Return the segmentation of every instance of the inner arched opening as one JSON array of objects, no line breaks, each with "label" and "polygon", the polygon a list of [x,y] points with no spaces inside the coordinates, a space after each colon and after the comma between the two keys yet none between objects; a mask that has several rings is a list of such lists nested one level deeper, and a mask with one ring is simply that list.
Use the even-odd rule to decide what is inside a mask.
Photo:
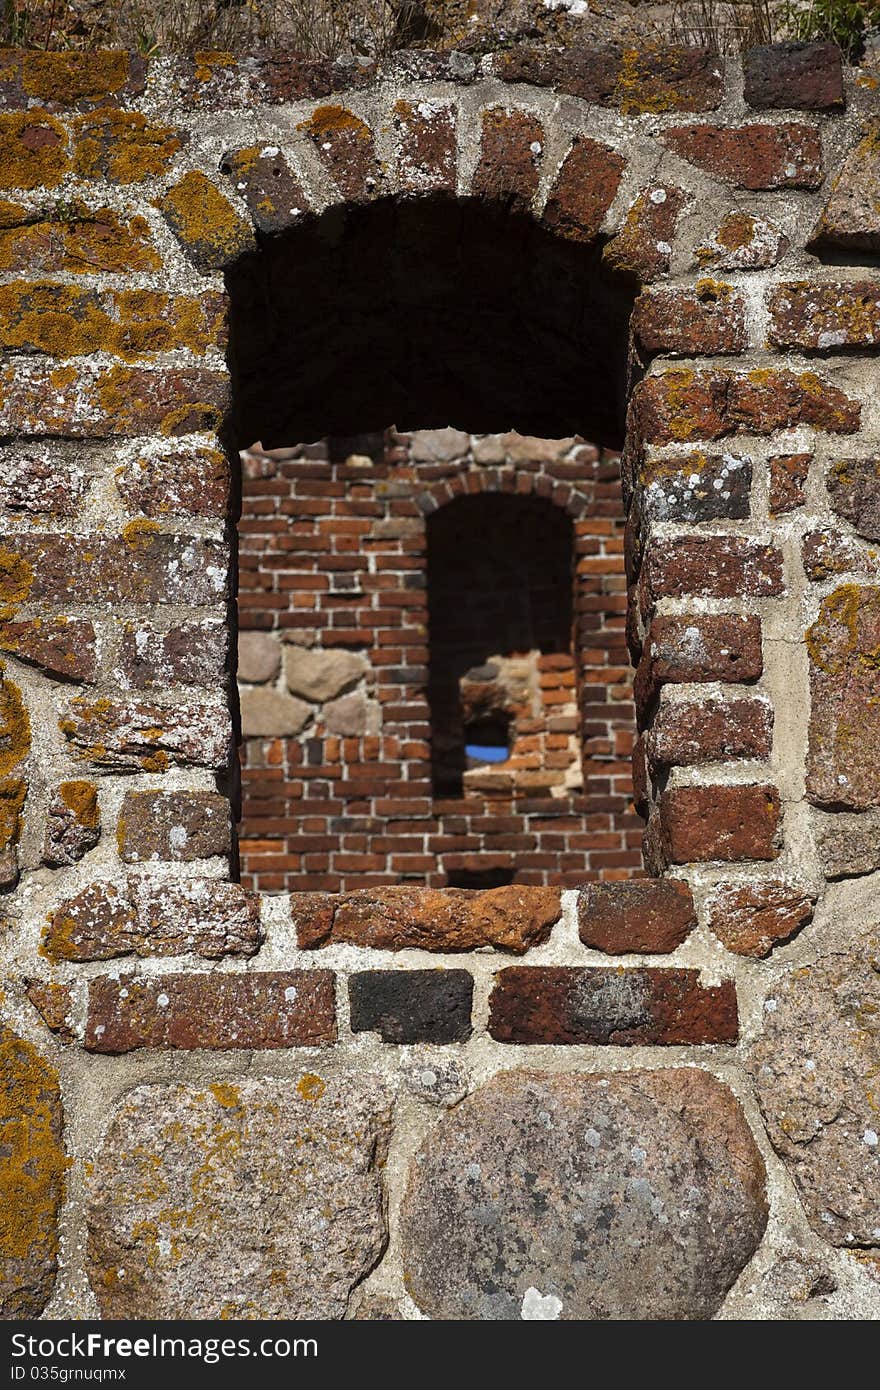
[{"label": "inner arched opening", "polygon": [[263,244],[230,271],[231,446],[243,456],[240,499],[238,618],[242,736],[242,810],[239,837],[243,881],[265,892],[359,887],[413,881],[435,886],[483,887],[507,882],[564,884],[640,873],[640,822],[633,810],[629,761],[634,725],[624,629],[623,516],[617,452],[622,445],[629,290],[604,269],[598,248],[561,241],[530,221],[469,201],[426,200],[333,210]]}]

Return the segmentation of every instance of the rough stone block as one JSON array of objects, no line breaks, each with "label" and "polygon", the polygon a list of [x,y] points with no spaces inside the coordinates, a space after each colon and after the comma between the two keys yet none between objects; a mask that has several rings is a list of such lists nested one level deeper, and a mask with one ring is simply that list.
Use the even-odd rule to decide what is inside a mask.
[{"label": "rough stone block", "polygon": [[659,803],[660,833],[665,853],[671,863],[752,860],[771,860],[777,857],[781,810],[778,789],[769,785],[718,785],[705,787],[680,787],[664,792]]},{"label": "rough stone block", "polygon": [[694,289],[663,289],[644,291],[636,300],[631,321],[632,330],[639,348],[649,357],[659,354],[687,356],[739,354],[748,346],[744,298],[733,287],[722,282],[705,278],[698,281]]},{"label": "rough stone block", "polygon": [[117,846],[122,861],[130,863],[152,860],[187,862],[216,855],[228,855],[231,848],[230,806],[227,798],[213,792],[186,792],[130,791],[125,795],[117,825]]},{"label": "rough stone block", "polygon": [[874,118],[866,127],[858,142],[847,156],[832,185],[829,197],[807,249],[822,250],[829,247],[853,251],[877,252],[880,248],[880,123]]},{"label": "rough stone block", "polygon": [[782,554],[778,547],[761,543],[748,537],[724,535],[690,535],[672,539],[654,539],[647,549],[642,572],[645,589],[652,599],[692,596],[744,599],[770,597],[784,593]]},{"label": "rough stone block", "polygon": [[227,458],[220,450],[183,439],[172,446],[160,439],[152,440],[137,457],[125,459],[115,474],[116,486],[125,504],[130,508],[152,518],[175,518],[188,515],[197,517],[222,518],[228,511],[230,492],[230,473]]},{"label": "rough stone block", "polygon": [[173,766],[195,766],[220,771],[228,767],[232,742],[231,718],[226,700],[190,697],[176,699],[174,705],[161,705],[147,700],[73,697],[62,707],[59,727],[76,755],[99,771],[134,771],[163,772]]},{"label": "rough stone block", "polygon": [[586,946],[612,954],[638,953],[663,954],[675,950],[697,924],[690,887],[685,882],[672,879],[589,884],[580,891],[578,897],[578,922],[580,939]]},{"label": "rough stone block", "polygon": [[564,160],[546,203],[543,220],[545,225],[557,235],[579,242],[590,242],[594,240],[617,192],[626,162],[618,153],[587,137],[578,137]]},{"label": "rough stone block", "polygon": [[523,111],[510,111],[498,106],[483,113],[480,158],[472,183],[472,195],[489,202],[500,203],[513,212],[525,213],[529,211],[538,188],[540,163],[545,141],[544,127],[538,117]]},{"label": "rough stone block", "polygon": [[101,833],[101,825],[97,784],[86,780],[63,781],[49,802],[43,852],[43,862],[52,867],[70,865],[77,862],[98,843]]},{"label": "rough stone block", "polygon": [[818,130],[812,125],[795,122],[775,125],[754,123],[738,127],[696,125],[668,128],[662,134],[663,141],[678,155],[717,178],[725,179],[743,188],[756,191],[784,188],[817,189],[823,180],[822,149]]},{"label": "rough stone block", "polygon": [[339,105],[324,105],[316,108],[305,122],[300,123],[298,129],[308,137],[343,198],[347,201],[363,201],[381,193],[384,182],[384,174],[376,153],[373,133],[369,125],[347,108]]},{"label": "rough stone block", "polygon": [[812,920],[816,894],[797,884],[783,879],[777,880],[770,879],[752,883],[717,884],[710,893],[708,904],[709,927],[728,949],[738,955],[760,958],[768,956],[775,945],[787,942]]},{"label": "rough stone block", "polygon": [[635,696],[638,708],[645,710],[663,685],[715,681],[739,683],[758,679],[763,671],[761,620],[754,615],[719,614],[688,614],[655,616],[648,633],[635,679]]},{"label": "rough stone block", "polygon": [[432,970],[410,971],[381,970],[361,972],[350,976],[348,983],[352,1032],[378,1032],[385,1042],[406,1044],[420,1042],[441,1044],[466,1041],[471,1035],[471,1012],[473,992],[473,978],[467,970]]},{"label": "rough stone block", "polygon": [[778,42],[747,49],[744,53],[745,99],[748,105],[757,109],[787,108],[792,109],[825,110],[843,108],[844,98],[841,52],[836,43]]},{"label": "rough stone block", "polygon": [[737,700],[711,697],[703,700],[663,700],[655,717],[647,741],[648,764],[653,773],[662,768],[697,765],[743,758],[761,760],[769,758],[772,749],[773,709],[768,699],[759,697]]},{"label": "rough stone block", "polygon": [[681,189],[672,185],[657,184],[640,193],[627,214],[623,227],[603,249],[603,261],[613,269],[634,276],[639,283],[650,283],[669,274],[673,243],[679,215],[687,203],[687,196]]},{"label": "rough stone block", "polygon": [[171,187],[158,204],[172,232],[193,264],[204,273],[225,268],[241,255],[255,246],[252,230],[217,187],[200,171],[192,171]]},{"label": "rough stone block", "polygon": [[51,677],[80,682],[94,683],[97,672],[97,654],[95,630],[90,620],[65,618],[42,618],[5,622],[0,622],[0,651],[9,652],[25,663],[36,667]]},{"label": "rough stone block", "polygon": [[640,382],[632,395],[631,422],[637,438],[643,442],[665,444],[717,439],[741,433],[766,435],[804,425],[834,433],[854,433],[860,426],[860,405],[839,389],[810,372],[797,373],[774,369],[758,369],[742,374],[674,368]]},{"label": "rough stone block", "polygon": [[776,286],[767,294],[770,319],[769,344],[774,347],[829,353],[841,349],[880,347],[880,281],[788,281]]},{"label": "rough stone block", "polygon": [[223,689],[227,682],[229,632],[226,622],[206,618],[201,622],[191,622],[173,626],[163,630],[143,622],[126,622],[122,634],[118,678],[121,685],[141,689],[182,684]]},{"label": "rough stone block", "polygon": [[675,521],[696,523],[716,519],[740,520],[749,517],[752,476],[752,461],[748,456],[729,453],[714,455],[696,453],[688,456],[653,460],[640,470],[642,485],[641,503],[645,516],[653,521]]},{"label": "rough stone block", "polygon": [[252,146],[227,153],[223,158],[220,169],[229,175],[236,189],[244,199],[256,228],[263,233],[274,233],[285,230],[306,215],[310,208],[308,199],[297,176],[292,171],[286,158],[276,146]]},{"label": "rough stone block", "polygon": [[880,676],[876,656],[880,641],[880,588],[843,585],[822,601],[816,622],[807,630],[806,641],[810,662],[811,709],[807,763],[806,795],[814,805],[862,810],[880,805],[880,767],[874,754],[880,733]]},{"label": "rough stone block", "polygon": [[805,499],[804,490],[813,456],[810,452],[772,456],[769,461],[769,506],[771,515],[776,516],[787,514],[802,505]]},{"label": "rough stone block", "polygon": [[289,645],[284,652],[285,677],[288,690],[293,694],[311,702],[320,702],[333,700],[365,675],[369,668],[365,657],[361,654],[340,649],[318,650]]},{"label": "rough stone block", "polygon": [[239,681],[248,684],[261,684],[274,681],[280,671],[282,655],[282,648],[277,635],[254,631],[240,631],[238,638],[238,668],[237,673]]},{"label": "rough stone block", "polygon": [[859,534],[871,540],[880,540],[880,457],[838,460],[831,466],[827,478],[827,487],[832,507],[836,514],[852,524]]},{"label": "rough stone block", "polygon": [[726,214],[707,242],[695,249],[695,263],[701,267],[713,267],[720,270],[748,270],[769,268],[777,264],[784,256],[790,245],[789,240],[777,226],[768,220],[746,212],[739,211]]},{"label": "rough stone block", "polygon": [[291,737],[301,732],[314,716],[314,709],[307,702],[270,688],[258,688],[240,692],[242,737],[247,738]]}]

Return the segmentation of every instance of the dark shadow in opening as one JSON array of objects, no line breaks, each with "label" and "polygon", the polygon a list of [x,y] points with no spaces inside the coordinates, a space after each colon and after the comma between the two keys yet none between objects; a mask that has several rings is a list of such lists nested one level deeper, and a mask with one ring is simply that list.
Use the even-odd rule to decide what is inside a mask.
[{"label": "dark shadow in opening", "polygon": [[506,693],[491,658],[521,656],[536,650],[543,654],[573,651],[573,525],[567,514],[553,503],[539,498],[492,493],[458,498],[430,515],[428,522],[429,702],[431,714],[432,779],[436,796],[460,796],[463,774],[470,761],[466,752],[473,729],[494,727],[497,742],[509,746],[511,711],[497,703]]},{"label": "dark shadow in opening", "polygon": [[633,290],[604,267],[598,242],[591,247],[559,239],[528,218],[474,201],[435,197],[410,201],[385,200],[365,207],[334,208],[278,236],[262,238],[260,249],[239,259],[226,275],[230,301],[230,360],[234,407],[229,429],[234,447],[246,447],[258,438],[266,448],[333,435],[359,435],[394,423],[402,429],[454,426],[477,433],[512,429],[546,438],[578,434],[614,449],[622,445],[625,406],[627,337]]}]

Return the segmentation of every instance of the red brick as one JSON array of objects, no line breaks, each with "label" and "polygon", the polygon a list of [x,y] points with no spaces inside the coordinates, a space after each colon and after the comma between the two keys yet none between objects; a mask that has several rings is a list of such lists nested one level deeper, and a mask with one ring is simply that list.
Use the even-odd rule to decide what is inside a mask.
[{"label": "red brick", "polygon": [[360,201],[379,194],[383,181],[382,169],[376,157],[373,132],[365,122],[351,111],[340,105],[325,105],[315,108],[309,118],[296,127],[306,134],[344,199],[348,201]]},{"label": "red brick", "polygon": [[62,706],[59,727],[78,757],[100,770],[164,772],[171,766],[199,766],[221,771],[228,767],[232,737],[231,718],[226,700],[214,698],[178,697],[172,706],[136,699],[120,700],[73,697]]},{"label": "red brick", "polygon": [[637,953],[659,954],[671,952],[684,941],[696,924],[692,895],[688,885],[680,880],[664,879],[588,885],[578,895],[579,938],[587,946],[612,954]]},{"label": "red brick", "polygon": [[821,582],[837,574],[855,573],[873,578],[880,577],[880,564],[876,549],[854,536],[842,534],[836,529],[824,528],[805,533],[802,545],[802,561],[807,578],[813,582]]},{"label": "red brick", "polygon": [[605,215],[617,192],[626,161],[613,150],[586,137],[577,137],[564,161],[548,198],[543,219],[546,226],[558,235],[577,241],[590,242],[596,237]]},{"label": "red brick", "polygon": [[769,344],[774,347],[831,353],[839,349],[880,347],[880,280],[840,281],[813,281],[790,281],[774,286],[767,297],[770,319]]},{"label": "red brick", "polygon": [[480,159],[472,183],[472,195],[490,202],[501,202],[511,211],[528,213],[538,187],[540,161],[545,138],[543,125],[534,115],[520,111],[510,112],[499,106],[483,113]]},{"label": "red brick", "polygon": [[93,978],[89,983],[88,1008],[84,1046],[90,1051],[116,1055],[138,1049],[267,1049],[322,1045],[336,1041],[334,975],[328,971],[293,971],[255,973],[171,974],[145,978],[132,975]]},{"label": "red brick", "polygon": [[723,785],[675,788],[664,792],[659,801],[659,831],[662,850],[669,862],[677,864],[718,861],[769,860],[777,858],[781,811],[779,794],[775,786],[765,785]]},{"label": "red brick", "polygon": [[226,798],[214,792],[188,792],[128,791],[124,797],[117,825],[117,846],[122,861],[130,863],[156,859],[164,861],[187,862],[216,855],[227,855],[231,848],[230,806]]},{"label": "red brick", "polygon": [[844,96],[841,51],[836,43],[779,42],[746,49],[743,55],[746,103],[755,109],[787,108],[792,109],[826,110],[844,107]]},{"label": "red brick", "polygon": [[652,772],[665,768],[744,758],[761,760],[769,757],[772,749],[773,711],[769,700],[757,698],[735,700],[712,697],[700,701],[680,700],[662,702],[653,722],[647,744],[649,766]]},{"label": "red brick", "polygon": [[745,322],[745,302],[743,296],[730,285],[704,278],[692,289],[659,289],[643,291],[634,304],[631,326],[637,344],[646,355],[667,354],[685,356],[739,354],[748,346],[748,339]]},{"label": "red brick", "polygon": [[635,694],[638,707],[643,710],[652,702],[661,687],[666,684],[718,681],[739,683],[759,678],[763,671],[761,620],[754,615],[721,614],[717,615],[693,614],[655,617],[648,632],[635,680]]},{"label": "red brick", "polygon": [[696,125],[668,128],[661,137],[678,155],[718,178],[726,179],[741,187],[755,191],[782,188],[818,188],[823,178],[821,141],[816,127],[798,122],[775,125],[755,123],[738,127]]},{"label": "red brick", "polygon": [[880,540],[880,458],[871,457],[839,460],[834,462],[827,475],[827,487],[832,507],[835,513],[849,522],[860,535],[872,540]]},{"label": "red brick", "polygon": [[741,374],[674,368],[640,382],[632,395],[631,420],[638,441],[663,444],[722,438],[739,433],[767,434],[804,425],[834,433],[854,433],[860,426],[860,405],[811,372],[796,373],[784,370],[762,369]]},{"label": "red brick", "polygon": [[415,104],[400,98],[392,109],[392,123],[398,138],[398,181],[401,192],[454,192],[456,187],[457,155],[455,109],[451,104],[435,99],[426,99]]},{"label": "red brick", "polygon": [[39,358],[9,361],[0,373],[0,428],[5,434],[26,436],[59,434],[79,439],[156,434],[175,436],[217,428],[221,422],[228,402],[228,376],[223,372],[204,368],[168,367],[163,370],[118,364],[106,367],[91,363],[54,365]]},{"label": "red brick", "polygon": [[678,217],[687,202],[687,197],[681,189],[671,185],[657,184],[640,193],[630,209],[619,233],[611,239],[603,250],[603,261],[614,269],[632,276],[640,283],[649,283],[668,274]]},{"label": "red brick", "polygon": [[812,920],[816,894],[785,880],[766,880],[747,884],[733,883],[714,885],[709,898],[708,911],[709,927],[729,950],[739,955],[759,958],[767,956],[775,945],[787,942]]},{"label": "red brick", "polygon": [[192,605],[219,604],[227,597],[229,553],[225,543],[194,537],[159,534],[149,529],[141,530],[136,527],[122,537],[53,535],[45,533],[7,535],[3,547],[21,563],[27,576],[27,601],[65,604],[172,603]]},{"label": "red brick", "polygon": [[813,456],[810,452],[797,454],[777,455],[770,458],[769,463],[770,476],[769,483],[769,506],[771,515],[776,516],[786,514],[798,508],[804,501],[804,488]]},{"label": "red brick", "polygon": [[95,682],[97,670],[97,657],[95,631],[91,622],[80,619],[56,618],[44,618],[0,623],[0,650],[12,653],[21,661],[37,667],[49,676],[75,681]]},{"label": "red brick", "polygon": [[767,545],[746,537],[723,535],[709,536],[702,535],[656,539],[651,542],[643,564],[642,579],[644,591],[652,600],[690,596],[749,599],[777,596],[784,592],[781,551],[775,545]]},{"label": "red brick", "polygon": [[570,967],[516,967],[499,971],[490,998],[489,1034],[498,1042],[532,1044],[593,1044],[618,1046],[735,1043],[739,1034],[735,983],[730,979],[717,986],[701,986],[697,969]]},{"label": "red brick", "polygon": [[127,460],[115,474],[115,483],[123,500],[128,507],[150,517],[160,518],[186,515],[223,518],[229,506],[230,482],[229,465],[225,455],[219,450],[182,440],[176,445],[153,444],[148,454]]},{"label": "red brick", "polygon": [[618,107],[627,115],[676,111],[684,112],[712,110],[719,105],[723,89],[723,67],[716,52],[709,48],[646,43],[642,46],[590,45],[575,41],[560,47],[526,47],[520,43],[497,54],[496,72],[503,81],[547,87],[603,107]]}]

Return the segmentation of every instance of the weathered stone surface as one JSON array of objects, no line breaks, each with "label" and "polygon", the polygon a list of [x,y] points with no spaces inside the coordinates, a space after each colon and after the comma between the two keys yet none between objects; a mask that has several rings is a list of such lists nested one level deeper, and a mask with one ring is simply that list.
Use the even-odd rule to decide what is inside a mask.
[{"label": "weathered stone surface", "polygon": [[812,453],[798,453],[772,456],[769,461],[769,506],[771,515],[776,516],[786,514],[798,508],[805,500],[804,489],[813,457]]},{"label": "weathered stone surface", "polygon": [[430,1044],[421,1049],[413,1049],[411,1064],[404,1069],[403,1078],[406,1088],[420,1100],[436,1106],[450,1107],[456,1104],[469,1092],[469,1073],[457,1057],[449,1058],[437,1053]]},{"label": "weathered stone surface", "polygon": [[334,973],[323,970],[163,975],[149,978],[127,975],[90,979],[84,1046],[91,1051],[116,1055],[138,1049],[269,1049],[328,1044],[336,1041]]},{"label": "weathered stone surface", "polygon": [[228,398],[229,381],[226,373],[204,367],[174,366],[157,370],[149,366],[115,363],[109,367],[88,359],[58,365],[39,357],[9,358],[0,372],[0,429],[6,434],[23,436],[61,435],[71,439],[107,438],[156,432],[175,437],[215,429],[221,422]]},{"label": "weathered stone surface", "polygon": [[702,267],[710,266],[722,270],[744,270],[768,268],[778,263],[789,248],[790,242],[781,230],[766,219],[744,212],[735,212],[726,215],[708,241],[695,249],[696,264]]},{"label": "weathered stone surface", "polygon": [[192,171],[171,187],[157,204],[182,248],[196,267],[204,273],[223,268],[244,252],[254,247],[253,231],[213,183],[200,171]]},{"label": "weathered stone surface", "polygon": [[0,270],[49,273],[65,270],[77,275],[105,272],[119,275],[160,270],[161,261],[153,243],[151,230],[146,219],[138,214],[125,221],[110,207],[94,208],[75,198],[47,204],[44,211],[38,212],[8,204],[0,232]]},{"label": "weathered stone surface", "polygon": [[186,515],[219,518],[225,516],[229,503],[230,486],[229,463],[222,451],[183,438],[172,446],[160,439],[150,441],[147,447],[135,457],[126,459],[115,473],[114,480],[120,495],[127,506],[149,517],[158,518]]},{"label": "weathered stone surface", "polygon": [[378,1077],[362,1076],[330,1081],[308,1074],[299,1079],[249,1079],[197,1087],[182,1085],[142,1086],[127,1094],[114,1114],[95,1166],[88,1210],[88,1274],[104,1318],[179,1318],[182,1310],[194,1318],[271,1319],[341,1319],[353,1287],[371,1270],[386,1244],[382,1172],[391,1129],[391,1095]]},{"label": "weathered stone surface", "polygon": [[647,357],[662,354],[685,356],[736,354],[744,350],[748,342],[745,320],[745,300],[731,285],[703,277],[692,289],[664,289],[644,291],[634,305],[631,326],[638,346]]},{"label": "weathered stone surface", "polygon": [[282,650],[279,640],[276,636],[256,631],[241,631],[238,638],[238,679],[245,683],[259,684],[273,681],[280,671]]},{"label": "weathered stone surface", "polygon": [[3,448],[0,452],[0,506],[10,510],[33,514],[73,515],[86,492],[89,482],[82,468],[74,459],[59,451],[59,445],[42,441],[37,449]]},{"label": "weathered stone surface", "polygon": [[717,885],[711,891],[708,903],[709,926],[727,948],[738,955],[761,958],[767,956],[775,945],[787,942],[812,920],[816,894],[796,883],[785,880],[766,880],[750,884],[734,883]]},{"label": "weathered stone surface", "polygon": [[291,693],[312,702],[320,702],[333,700],[365,675],[369,667],[363,655],[339,649],[317,650],[291,645],[286,647],[284,657],[286,684]]},{"label": "weathered stone surface", "polygon": [[771,321],[768,342],[773,347],[827,353],[843,349],[877,347],[880,343],[880,280],[821,281],[813,280],[785,281],[768,292],[767,301]]},{"label": "weathered stone surface", "polygon": [[821,867],[827,877],[834,878],[861,875],[880,868],[880,809],[858,813],[837,812],[830,815],[815,814],[813,818],[813,830]]},{"label": "weathered stone surface", "polygon": [[198,766],[220,771],[228,766],[232,737],[231,717],[225,700],[189,697],[177,699],[173,705],[162,705],[140,699],[117,700],[74,697],[62,707],[59,727],[80,757],[98,770],[163,772],[171,766]]},{"label": "weathered stone surface", "polygon": [[880,767],[874,754],[880,733],[880,676],[876,655],[880,642],[880,588],[843,585],[822,601],[817,619],[805,635],[810,661],[811,710],[807,764],[806,793],[812,804],[861,810],[880,805]]},{"label": "weathered stone surface", "polygon": [[82,179],[104,179],[120,185],[136,183],[165,173],[173,157],[185,142],[186,138],[182,133],[162,123],[149,121],[142,113],[100,109],[75,118],[73,122],[75,145],[73,159],[74,171]]},{"label": "weathered stone surface", "polygon": [[739,683],[757,679],[763,672],[761,620],[754,615],[722,614],[716,615],[695,614],[691,615],[663,615],[653,618],[635,678],[635,696],[638,707],[646,709],[663,685],[715,681]]},{"label": "weathered stone surface", "polygon": [[716,455],[697,453],[683,458],[677,457],[653,460],[640,471],[643,484],[642,505],[645,517],[658,521],[698,522],[720,518],[733,520],[748,518],[751,506],[752,462],[750,456],[727,453]]},{"label": "weathered stone surface", "polygon": [[36,102],[52,110],[86,110],[109,103],[121,104],[143,93],[145,85],[146,63],[140,54],[109,50],[89,52],[4,48],[2,52],[3,71],[0,80],[0,103],[5,107],[25,107]]},{"label": "weathered stone surface", "polygon": [[7,1034],[0,1043],[0,1191],[2,1195],[2,1218],[0,1222],[0,1317],[7,1319],[38,1318],[52,1293],[57,1269],[59,1212],[64,1195],[67,1160],[62,1139],[63,1117],[60,1089],[56,1072],[29,1043]]},{"label": "weathered stone surface", "polygon": [[813,373],[760,368],[744,373],[700,371],[678,366],[639,382],[632,396],[631,421],[637,436],[646,442],[664,444],[717,439],[740,433],[765,435],[803,425],[835,433],[854,433],[860,425],[860,405],[838,388]]},{"label": "weathered stone surface", "polygon": [[227,798],[213,792],[186,792],[130,791],[125,795],[117,824],[117,847],[123,862],[138,862],[146,860],[166,860],[186,862],[215,855],[227,855],[231,847],[230,807]]},{"label": "weathered stone surface", "polygon": [[25,663],[36,666],[50,676],[73,681],[95,682],[97,669],[97,658],[95,632],[92,623],[86,620],[63,618],[37,618],[18,621],[0,622],[0,651],[10,652]]},{"label": "weathered stone surface", "polygon": [[828,200],[814,233],[809,249],[831,247],[876,252],[880,247],[880,122],[875,121],[868,125],[859,141],[848,155],[832,186]]},{"label": "weathered stone surface", "polygon": [[298,125],[312,143],[320,161],[324,164],[345,201],[360,201],[373,196],[381,190],[384,179],[381,162],[377,161],[373,133],[368,124],[350,110],[338,104],[317,106],[308,119]]},{"label": "weathered stone surface", "polygon": [[613,150],[586,137],[578,137],[564,161],[545,205],[543,222],[556,234],[580,242],[589,242],[594,239],[617,192],[626,161]]},{"label": "weathered stone surface", "polygon": [[[206,605],[222,603],[227,591],[229,554],[225,543],[201,538],[156,534],[155,523],[145,522],[128,527],[122,537],[53,535],[42,533],[8,535],[5,542],[6,558],[12,557],[20,567],[27,567],[27,585],[19,598],[50,603],[107,604],[129,603]],[[0,592],[5,577],[0,569]]]},{"label": "weathered stone surface", "polygon": [[661,278],[669,273],[673,242],[678,218],[687,201],[685,193],[675,186],[657,184],[640,193],[630,209],[622,228],[603,250],[603,260],[614,269],[635,276],[640,283],[649,283]]},{"label": "weathered stone surface", "polygon": [[743,55],[745,83],[745,100],[752,108],[763,109],[781,108],[826,110],[843,107],[844,99],[841,52],[836,43],[777,42],[748,49]]},{"label": "weathered stone surface", "polygon": [[664,852],[670,863],[775,859],[778,855],[781,812],[779,790],[770,785],[719,785],[706,787],[678,787],[663,793],[659,804],[660,834]]},{"label": "weathered stone surface", "polygon": [[845,948],[825,952],[811,965],[792,971],[781,987],[774,988],[772,1009],[765,1005],[763,1034],[753,1048],[752,1065],[762,1110],[773,1145],[784,1160],[798,1188],[810,1220],[817,1232],[835,1245],[880,1246],[880,1147],[874,1082],[880,1069],[880,935],[874,926],[851,936]]},{"label": "weathered stone surface", "polygon": [[199,356],[226,343],[224,296],[210,293],[198,297],[172,295],[149,289],[104,290],[59,284],[53,280],[21,280],[0,287],[0,347],[10,352],[43,353],[56,358],[68,358],[103,351],[129,359],[148,357],[159,351],[186,350]]},{"label": "weathered stone surface", "polygon": [[377,734],[381,726],[381,708],[377,701],[370,699],[363,691],[356,691],[329,702],[323,707],[322,718],[329,732],[345,736],[358,736],[368,734]]},{"label": "weathered stone surface", "polygon": [[719,598],[767,597],[780,594],[784,587],[781,550],[777,546],[763,544],[750,538],[733,535],[689,535],[673,539],[659,538],[651,543],[646,553],[642,574],[643,583],[653,599],[694,595]]},{"label": "weathered stone surface", "polygon": [[736,1042],[738,1034],[737,993],[732,979],[715,986],[702,986],[696,969],[541,966],[515,966],[498,971],[490,998],[489,1033],[499,1042],[533,1044],[659,1045]]},{"label": "weathered stone surface", "polygon": [[43,980],[35,979],[26,982],[25,992],[28,998],[48,1028],[64,1043],[72,1042],[76,1036],[72,1018],[73,1003],[70,985]]},{"label": "weathered stone surface", "polygon": [[0,177],[0,187],[25,190],[57,187],[70,168],[69,137],[62,124],[46,111],[35,109],[0,114],[0,136],[4,149],[4,159]]},{"label": "weathered stone surface", "polygon": [[243,197],[257,229],[269,233],[281,231],[290,226],[306,214],[309,208],[307,196],[284,156],[277,147],[253,146],[226,153],[221,164],[222,170],[230,176],[237,190]]},{"label": "weathered stone surface", "polygon": [[836,514],[849,521],[860,535],[872,540],[880,540],[880,457],[841,460],[834,463],[828,473],[827,486],[832,507]]},{"label": "weathered stone surface", "polygon": [[[31,725],[26,705],[21,691],[17,685],[4,674],[4,668],[0,664],[0,778],[16,771],[29,753],[31,745]],[[2,589],[0,589],[0,601],[2,601]]]},{"label": "weathered stone surface", "polygon": [[242,737],[289,737],[299,733],[313,717],[315,709],[305,701],[271,688],[260,687],[240,692]]},{"label": "weathered stone surface", "polygon": [[807,578],[813,582],[821,582],[835,575],[853,574],[872,579],[880,578],[880,555],[875,547],[869,546],[855,536],[844,534],[836,529],[822,528],[805,533],[802,544],[802,562]]},{"label": "weathered stone surface", "polygon": [[739,127],[696,125],[670,128],[663,132],[662,139],[681,157],[716,177],[725,179],[744,188],[755,191],[782,188],[818,188],[823,178],[821,141],[816,127],[800,123],[789,123],[775,125],[755,123]]},{"label": "weathered stone surface", "polygon": [[[498,53],[494,68],[501,80],[551,88],[601,106],[618,106],[625,115],[712,110],[718,106],[723,88],[723,66],[716,52],[706,47],[671,45],[656,41],[656,31],[640,34],[636,44],[584,42],[584,31],[568,29],[554,35],[554,46],[528,47],[520,40]],[[494,11],[486,16],[496,46],[499,26],[505,37],[519,29],[522,37],[542,33],[557,16],[545,14],[548,7],[531,6],[531,14],[511,28],[499,17],[498,6],[481,0],[477,8]],[[602,35],[619,41],[622,31],[613,23]],[[623,35],[634,37],[628,25]]]},{"label": "weathered stone surface", "polygon": [[75,864],[98,843],[101,833],[101,825],[97,784],[86,780],[75,780],[61,783],[48,805],[43,857],[44,863],[53,867]]},{"label": "weathered stone surface", "polygon": [[471,1035],[471,1011],[473,992],[473,976],[466,970],[433,970],[413,971],[379,970],[360,972],[349,977],[348,986],[352,1032],[377,1031],[385,1042],[396,1043],[432,1042],[437,1044],[466,1041]]},{"label": "weathered stone surface", "polygon": [[612,954],[633,952],[650,954],[671,952],[684,941],[697,924],[690,887],[683,881],[667,879],[590,884],[579,891],[578,899],[578,919],[580,940],[587,946]]},{"label": "weathered stone surface", "polygon": [[448,461],[466,456],[470,450],[471,440],[467,433],[451,428],[414,431],[411,437],[410,453],[414,461],[427,463]]},{"label": "weathered stone surface", "polygon": [[838,1287],[836,1278],[827,1264],[807,1253],[797,1251],[783,1256],[772,1265],[762,1280],[762,1287],[765,1294],[784,1311],[786,1305],[804,1305],[813,1300],[826,1297],[835,1292]]},{"label": "weathered stone surface", "polygon": [[701,1070],[684,1069],[575,1076],[524,1071],[501,1075],[457,1106],[427,1137],[412,1164],[401,1220],[405,1284],[418,1305],[432,1318],[486,1320],[544,1317],[574,1320],[711,1318],[758,1245],[767,1220],[764,1166],[737,1101],[726,1087]]},{"label": "weathered stone surface", "polygon": [[198,622],[183,623],[163,630],[144,622],[130,622],[125,624],[122,635],[118,676],[120,685],[141,689],[181,684],[220,688],[226,684],[229,641],[228,623],[207,617]]},{"label": "weathered stone surface", "polygon": [[561,912],[560,889],[511,885],[483,891],[453,889],[437,890],[402,887],[379,888],[338,895],[292,894],[291,909],[300,947],[312,948],[340,941],[381,949],[414,948],[441,951],[462,951],[489,945],[519,953],[545,940]]},{"label": "weathered stone surface", "polygon": [[472,183],[472,194],[488,201],[502,203],[511,211],[523,213],[528,212],[538,187],[540,163],[545,137],[543,125],[535,116],[523,111],[509,111],[501,106],[484,112],[482,120],[482,134],[480,158]]},{"label": "weathered stone surface", "polygon": [[768,758],[772,750],[773,710],[771,702],[763,697],[734,700],[716,696],[700,700],[662,700],[647,738],[648,763],[652,770],[743,758],[763,760]]},{"label": "weathered stone surface", "polygon": [[393,104],[391,125],[397,135],[398,155],[397,174],[400,188],[409,192],[455,192],[457,166],[456,109],[448,102],[433,98],[422,99],[415,103],[402,98]]}]

